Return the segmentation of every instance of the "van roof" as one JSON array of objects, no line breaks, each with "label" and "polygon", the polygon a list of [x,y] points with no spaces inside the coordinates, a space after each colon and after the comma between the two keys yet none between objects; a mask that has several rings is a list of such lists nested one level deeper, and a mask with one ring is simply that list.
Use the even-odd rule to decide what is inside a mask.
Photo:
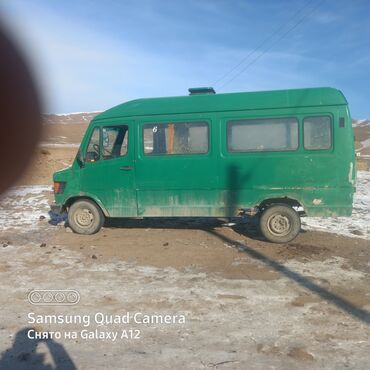
[{"label": "van roof", "polygon": [[191,113],[202,113],[220,111],[251,110],[265,109],[284,108],[319,106],[347,105],[346,99],[340,90],[328,87],[322,87],[320,88],[313,88],[282,90],[253,92],[228,93],[220,94],[199,94],[187,96],[170,97],[150,98],[139,99],[126,102],[109,109],[95,117],[95,120],[118,117],[125,117],[155,115]]}]

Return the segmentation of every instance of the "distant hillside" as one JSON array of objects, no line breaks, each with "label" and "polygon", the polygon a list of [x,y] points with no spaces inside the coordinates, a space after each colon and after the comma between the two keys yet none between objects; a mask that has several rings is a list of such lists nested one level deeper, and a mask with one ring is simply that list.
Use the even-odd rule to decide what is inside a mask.
[{"label": "distant hillside", "polygon": [[86,124],[90,122],[94,117],[100,113],[101,112],[77,112],[79,113],[59,114],[43,114],[43,123],[46,124]]},{"label": "distant hillside", "polygon": [[356,151],[358,155],[363,156],[369,156],[370,154],[370,120],[366,119],[361,119],[363,120],[353,120],[353,125],[356,143]]},{"label": "distant hillside", "polygon": [[370,126],[370,120],[368,119],[353,119],[352,122],[353,127],[361,127]]}]

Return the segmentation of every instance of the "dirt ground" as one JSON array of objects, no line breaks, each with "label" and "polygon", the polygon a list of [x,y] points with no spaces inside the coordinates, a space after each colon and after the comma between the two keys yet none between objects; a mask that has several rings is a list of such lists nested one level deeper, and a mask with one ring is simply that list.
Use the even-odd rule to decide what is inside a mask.
[{"label": "dirt ground", "polygon": [[[244,220],[233,225],[220,220],[191,218],[111,221],[97,234],[90,236],[75,235],[57,216],[48,213],[48,203],[53,198],[50,189],[52,172],[71,163],[77,148],[67,146],[78,142],[68,137],[68,126],[49,129],[48,137],[38,151],[32,166],[20,181],[15,191],[4,196],[0,204],[0,302],[2,319],[0,325],[0,369],[258,369],[368,369],[370,358],[370,240],[365,238],[350,238],[331,233],[303,230],[293,242],[282,245],[268,243],[261,239],[252,220]],[[28,292],[35,290],[74,289],[81,295],[77,305],[32,305],[27,299]],[[36,315],[85,316],[91,317],[91,323],[85,326],[81,323],[30,322],[29,313]],[[132,317],[136,314],[182,316],[185,322],[153,323],[136,322]],[[100,323],[93,320],[100,314],[107,315],[131,316],[129,323]],[[62,338],[36,340],[27,338],[28,327],[42,333],[59,332]],[[138,338],[118,337],[124,332],[140,330]],[[106,332],[118,332],[116,341],[106,336]],[[93,333],[94,338],[84,338],[84,330]],[[76,339],[64,335],[72,332],[78,333]],[[49,143],[66,145],[57,148]],[[99,332],[106,337],[98,339]]]}]

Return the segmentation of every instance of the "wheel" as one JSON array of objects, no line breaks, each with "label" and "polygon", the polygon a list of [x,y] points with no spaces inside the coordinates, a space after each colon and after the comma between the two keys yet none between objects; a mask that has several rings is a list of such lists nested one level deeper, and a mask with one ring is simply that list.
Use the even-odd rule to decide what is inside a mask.
[{"label": "wheel", "polygon": [[299,214],[292,208],[288,206],[284,205],[274,205],[264,210],[260,218],[260,229],[263,236],[268,240],[275,243],[284,243],[289,242],[295,238],[298,234],[300,230],[301,225],[300,218]]},{"label": "wheel", "polygon": [[68,212],[68,223],[71,228],[75,233],[89,235],[98,232],[104,223],[104,215],[101,210],[93,201],[87,200],[79,200],[72,204]]}]

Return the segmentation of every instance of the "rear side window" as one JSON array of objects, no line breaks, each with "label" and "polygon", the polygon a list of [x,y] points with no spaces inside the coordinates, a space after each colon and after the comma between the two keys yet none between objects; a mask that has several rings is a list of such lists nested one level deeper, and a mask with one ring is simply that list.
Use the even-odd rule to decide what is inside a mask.
[{"label": "rear side window", "polygon": [[252,119],[232,120],[227,122],[227,136],[228,150],[231,152],[243,152],[266,151],[290,151],[298,148],[298,122],[296,118],[272,118],[270,119]]},{"label": "rear side window", "polygon": [[305,117],[303,122],[304,130],[304,148],[309,150],[330,149],[332,145],[332,131],[331,118],[328,116],[317,116],[315,117]]},{"label": "rear side window", "polygon": [[186,122],[145,124],[143,130],[143,136],[144,154],[149,155],[165,155],[188,154],[200,154],[208,152],[209,143],[208,122],[198,121],[200,122]]},{"label": "rear side window", "polygon": [[128,126],[122,125],[124,126],[103,127],[102,132],[102,138],[103,136],[102,145],[103,143],[102,150],[102,154],[104,159],[109,159],[118,157],[123,156],[127,154],[128,142]]}]

